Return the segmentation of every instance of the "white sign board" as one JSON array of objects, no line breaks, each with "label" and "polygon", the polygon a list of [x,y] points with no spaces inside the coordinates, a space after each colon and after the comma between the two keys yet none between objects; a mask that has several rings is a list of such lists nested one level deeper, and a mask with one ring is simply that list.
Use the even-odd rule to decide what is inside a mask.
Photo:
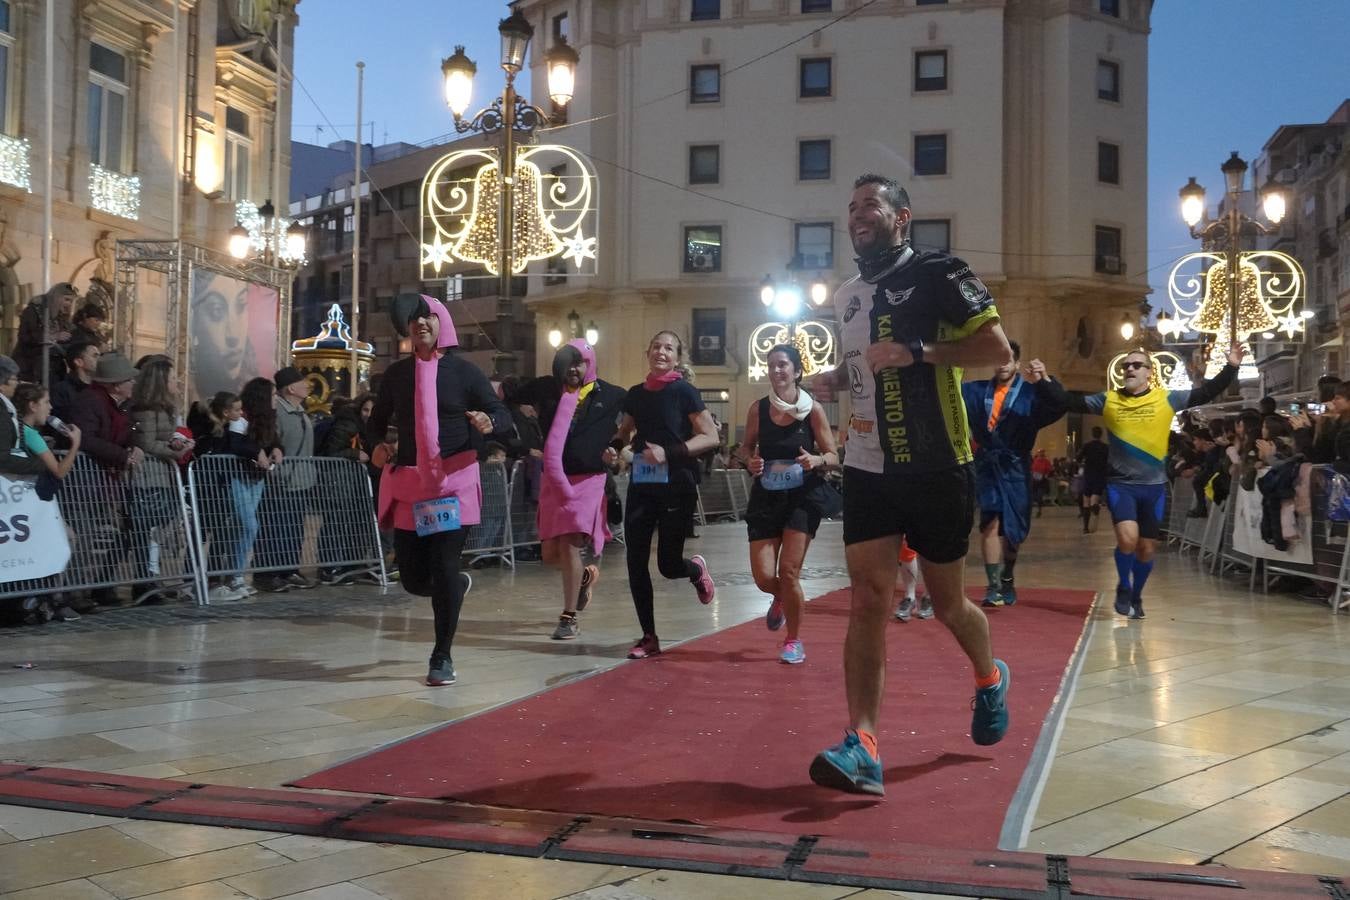
[{"label": "white sign board", "polygon": [[43,578],[58,574],[68,565],[71,552],[66,530],[57,502],[40,500],[35,491],[33,479],[16,478],[0,475],[0,583],[5,583]]},{"label": "white sign board", "polygon": [[1246,491],[1234,484],[1232,498],[1236,505],[1233,538],[1233,548],[1252,557],[1288,563],[1312,565],[1312,549],[1311,516],[1301,516],[1298,522],[1298,539],[1289,542],[1287,551],[1281,551],[1261,538],[1262,496],[1259,491]]}]

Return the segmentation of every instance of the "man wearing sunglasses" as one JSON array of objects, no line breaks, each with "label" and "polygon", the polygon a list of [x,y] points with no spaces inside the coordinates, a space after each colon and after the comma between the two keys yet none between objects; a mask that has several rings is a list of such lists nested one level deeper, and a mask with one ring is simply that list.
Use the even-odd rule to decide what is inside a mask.
[{"label": "man wearing sunglasses", "polygon": [[1151,356],[1143,349],[1128,353],[1120,366],[1121,388],[1089,395],[1067,391],[1057,382],[1050,380],[1046,390],[1069,411],[1103,416],[1109,436],[1107,504],[1112,515],[1117,542],[1115,560],[1119,578],[1113,607],[1118,614],[1136,619],[1144,618],[1142,591],[1152,569],[1156,545],[1160,536],[1166,484],[1165,463],[1172,420],[1180,410],[1208,403],[1221,394],[1235,379],[1242,357],[1241,345],[1235,343],[1229,350],[1226,366],[1214,377],[1189,390],[1169,391],[1159,383]]}]

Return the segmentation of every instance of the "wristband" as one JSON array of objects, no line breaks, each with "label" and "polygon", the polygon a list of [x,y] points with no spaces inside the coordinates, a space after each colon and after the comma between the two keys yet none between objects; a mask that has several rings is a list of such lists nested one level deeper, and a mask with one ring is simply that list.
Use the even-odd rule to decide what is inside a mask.
[{"label": "wristband", "polygon": [[908,342],[907,346],[911,353],[914,364],[922,364],[924,361],[924,347],[921,339],[915,339]]},{"label": "wristband", "polygon": [[686,442],[677,442],[675,443],[663,446],[668,462],[687,459],[689,455]]}]

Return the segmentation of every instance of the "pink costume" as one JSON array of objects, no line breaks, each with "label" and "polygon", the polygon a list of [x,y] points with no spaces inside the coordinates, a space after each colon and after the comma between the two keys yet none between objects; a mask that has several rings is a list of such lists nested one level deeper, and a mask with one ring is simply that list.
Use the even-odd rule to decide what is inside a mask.
[{"label": "pink costume", "polygon": [[[610,536],[606,521],[605,474],[601,472],[570,475],[565,473],[562,460],[564,447],[577,409],[580,392],[564,389],[547,436],[543,452],[543,475],[538,506],[538,533],[541,540],[579,532],[590,537],[594,554],[599,555]],[[596,361],[593,348],[582,339],[570,341],[568,345],[576,348],[587,362],[586,385],[596,380]]]},{"label": "pink costume", "polygon": [[[414,401],[417,466],[387,465],[380,480],[378,515],[381,526],[411,531],[416,530],[413,514],[414,503],[451,496],[459,497],[461,528],[479,524],[481,516],[481,489],[477,456],[474,450],[467,450],[447,458],[440,456],[437,380],[440,359],[437,355],[425,360],[414,355]],[[423,300],[440,321],[437,349],[443,349],[458,346],[456,330],[448,310],[435,298],[422,295]]]}]

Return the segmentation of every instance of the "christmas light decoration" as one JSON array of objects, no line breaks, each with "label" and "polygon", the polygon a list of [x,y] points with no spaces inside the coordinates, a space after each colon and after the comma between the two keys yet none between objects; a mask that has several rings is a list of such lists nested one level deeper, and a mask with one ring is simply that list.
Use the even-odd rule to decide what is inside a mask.
[{"label": "christmas light decoration", "polygon": [[[518,147],[512,177],[512,228],[508,240],[511,273],[522,273],[530,262],[559,256],[572,262],[579,274],[594,274],[597,251],[597,230],[596,177],[591,163],[576,151],[558,144]],[[491,148],[475,148],[448,153],[433,165],[423,181],[421,213],[422,277],[429,280],[443,277],[453,261],[481,264],[491,274],[499,274],[503,237],[499,219],[500,196],[504,186],[497,151]]]},{"label": "christmas light decoration", "polygon": [[7,184],[31,193],[30,155],[31,151],[30,142],[25,138],[18,138],[0,134],[0,183]]},{"label": "christmas light decoration", "polygon": [[138,176],[126,175],[106,169],[94,163],[90,163],[90,185],[91,205],[96,209],[128,220],[137,220],[139,216],[141,183]]},{"label": "christmas light decoration", "polygon": [[751,333],[748,345],[749,355],[748,376],[750,381],[760,381],[766,379],[768,354],[775,345],[790,344],[798,348],[803,364],[803,377],[809,377],[835,368],[835,336],[832,327],[827,323],[812,318],[797,323],[767,322],[759,326]]},{"label": "christmas light decoration", "polygon": [[293,341],[291,347],[293,351],[306,351],[320,349],[334,349],[346,351],[356,350],[360,354],[374,355],[374,347],[371,343],[354,339],[339,304],[334,303],[330,307],[325,321],[321,326],[319,332],[314,336]]},{"label": "christmas light decoration", "polygon": [[285,216],[264,217],[258,206],[248,201],[241,201],[236,204],[235,213],[236,221],[249,232],[249,247],[259,255],[266,256],[270,250],[272,259],[278,260],[282,266],[294,267],[306,265],[307,259],[302,243],[293,247],[287,239],[287,232],[294,222]]},{"label": "christmas light decoration", "polygon": [[[1302,307],[1305,278],[1302,268],[1294,258],[1278,250],[1237,252],[1237,339],[1244,341],[1254,333],[1283,330],[1291,340],[1304,335],[1307,318]],[[1166,317],[1168,331],[1178,336],[1191,332],[1214,335],[1216,345],[1227,348],[1232,306],[1227,255],[1221,252],[1203,251],[1185,255],[1175,264],[1168,278],[1168,295],[1175,315]]]}]

